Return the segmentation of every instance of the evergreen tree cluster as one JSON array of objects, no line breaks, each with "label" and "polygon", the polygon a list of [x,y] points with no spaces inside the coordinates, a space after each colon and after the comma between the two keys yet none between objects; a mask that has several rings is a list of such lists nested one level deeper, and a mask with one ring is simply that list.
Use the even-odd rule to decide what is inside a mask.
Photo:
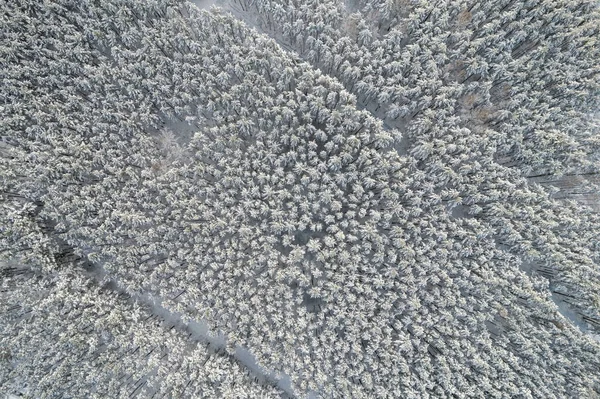
[{"label": "evergreen tree cluster", "polygon": [[373,398],[593,398],[600,394],[600,201],[599,38],[600,12],[595,1],[337,0],[231,0],[228,10],[201,11],[184,0],[17,0],[1,4],[0,68],[0,393],[35,398],[269,398],[274,397]]}]

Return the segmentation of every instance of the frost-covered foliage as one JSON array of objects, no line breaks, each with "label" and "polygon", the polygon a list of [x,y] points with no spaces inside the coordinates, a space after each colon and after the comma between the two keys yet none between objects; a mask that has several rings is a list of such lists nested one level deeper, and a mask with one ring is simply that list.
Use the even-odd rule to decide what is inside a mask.
[{"label": "frost-covered foliage", "polygon": [[491,229],[498,244],[523,258],[531,268],[550,279],[552,290],[569,302],[596,330],[600,325],[598,286],[598,234],[600,128],[598,117],[600,105],[600,47],[597,42],[600,30],[598,4],[593,1],[517,1],[485,2],[445,1],[350,1],[236,0],[236,4],[252,16],[257,23],[297,50],[302,57],[337,79],[358,98],[359,104],[383,120],[386,126],[401,129],[405,141],[400,147],[412,156],[416,167],[432,178],[437,191],[462,214],[470,214]]},{"label": "frost-covered foliage", "polygon": [[[595,201],[593,181],[598,172],[598,12],[592,3],[521,2],[329,1],[234,0],[231,10],[275,37],[280,44],[221,11],[201,12],[190,3],[176,0],[21,1],[2,4],[0,122],[0,394],[19,392],[26,397],[311,397],[358,398],[494,397],[585,398],[600,394],[600,346],[593,338],[600,328],[600,216],[585,203]],[[226,340],[220,348],[198,339],[189,326],[201,322]],[[235,355],[240,348],[250,352],[258,364],[253,368]]]},{"label": "frost-covered foliage", "polygon": [[5,314],[4,319],[7,324],[3,331],[3,340],[12,344],[5,347],[4,360],[12,360],[11,366],[0,369],[4,389],[16,392],[24,389],[30,397],[64,396],[80,398],[153,397],[216,397],[237,398],[241,397],[280,398],[282,391],[273,387],[257,384],[243,367],[226,354],[213,351],[207,343],[194,341],[190,336],[159,320],[146,309],[128,301],[128,296],[122,293],[116,294],[107,287],[98,287],[89,279],[61,273],[52,278],[16,268],[4,269],[3,288],[11,291],[2,293],[3,301],[0,308]]}]

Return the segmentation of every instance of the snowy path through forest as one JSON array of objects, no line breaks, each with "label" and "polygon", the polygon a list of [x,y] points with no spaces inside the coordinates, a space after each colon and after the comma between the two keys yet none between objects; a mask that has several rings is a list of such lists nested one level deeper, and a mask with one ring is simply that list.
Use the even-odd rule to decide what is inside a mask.
[{"label": "snowy path through forest", "polygon": [[257,381],[263,381],[269,384],[280,388],[291,398],[295,396],[291,390],[289,378],[283,377],[278,379],[273,372],[266,370],[257,364],[255,356],[246,349],[238,346],[233,355],[229,355],[226,350],[227,337],[212,333],[208,325],[204,320],[184,321],[181,314],[169,310],[162,305],[162,298],[153,298],[146,294],[132,294],[122,287],[117,280],[108,277],[108,274],[101,265],[87,263],[87,276],[94,280],[100,285],[110,287],[116,295],[120,294],[129,296],[130,300],[148,309],[152,315],[166,324],[189,336],[191,340],[204,345],[215,353],[227,357],[231,357],[246,368],[249,374],[254,376]]},{"label": "snowy path through forest", "polygon": [[[208,9],[214,4],[229,12],[238,19],[274,40],[278,43],[280,47],[292,57],[309,63],[313,67],[317,68],[288,43],[276,32],[261,27],[257,15],[250,11],[245,11],[231,1],[209,0],[193,0],[192,2],[200,8]],[[367,103],[363,103],[357,99],[356,107],[360,110],[369,112],[375,118],[382,121],[383,128],[388,131],[395,131],[401,133],[401,139],[393,146],[400,156],[406,156],[412,147],[410,141],[402,134],[405,130],[406,125],[398,121],[390,121],[386,119],[384,110],[380,108],[376,102]],[[565,321],[571,324],[594,339],[600,341],[600,337],[593,334],[588,329],[586,324],[576,312],[572,311],[566,303],[556,294],[552,294],[551,299],[556,305],[558,313],[563,316]],[[450,217],[454,219],[468,217],[462,206],[457,208],[455,212],[451,212]],[[531,277],[532,268],[523,260],[521,270]],[[336,76],[321,70],[322,73],[328,75],[333,79],[338,80]],[[254,358],[249,351],[242,349],[240,351],[245,353],[254,360]]]},{"label": "snowy path through forest", "polygon": [[[131,296],[132,301],[148,308],[151,313],[165,323],[173,326],[180,331],[185,333],[193,340],[206,345],[215,352],[224,356],[229,356],[225,350],[227,337],[213,334],[205,320],[197,320],[186,322],[182,320],[181,314],[175,313],[162,306],[162,298],[152,298],[147,295],[134,295],[126,294]],[[257,364],[256,357],[247,349],[237,345],[233,358],[247,369],[250,375],[254,375],[256,379],[264,381],[271,385],[276,386],[285,392],[288,397],[296,397],[292,391],[290,379],[286,374],[277,379],[275,372],[265,369]],[[178,138],[188,142],[192,126],[184,122],[174,122],[165,127],[176,133],[181,133]],[[107,272],[99,265],[90,265],[88,275],[99,283],[107,283]],[[219,5],[220,1],[216,0],[192,0],[191,2],[201,9],[208,9],[214,5]],[[109,284],[116,293],[126,293],[125,289],[121,287],[118,281],[108,278]]]},{"label": "snowy path through forest", "polygon": [[[295,49],[276,31],[267,29],[261,26],[259,16],[255,12],[248,10],[243,10],[236,4],[232,1],[228,1],[223,4],[220,2],[219,6],[232,13],[235,17],[276,41],[282,49],[289,53],[292,57],[300,59],[310,64],[314,68],[320,69]],[[369,112],[375,118],[382,121],[383,128],[387,131],[393,131],[400,132],[401,139],[392,147],[402,156],[405,156],[415,146],[405,137],[406,124],[399,121],[391,121],[386,118],[386,113],[379,106],[375,100],[368,103],[363,103],[357,98],[356,108],[360,110]],[[563,316],[564,320],[594,339],[600,342],[600,336],[593,334],[587,324],[579,314],[571,309],[567,302],[554,292],[551,292],[550,299],[556,304],[557,312]],[[532,267],[526,260],[522,259],[520,269],[530,277],[534,271]],[[353,1],[346,2],[346,8],[349,14],[355,13],[360,11],[358,6]],[[465,210],[456,211],[458,212],[451,212],[450,217],[454,219],[468,217]],[[338,80],[336,75],[321,70],[322,73],[327,75],[333,79]],[[197,1],[202,4],[202,0]],[[530,181],[535,183],[535,179]]]},{"label": "snowy path through forest", "polygon": [[[600,56],[599,6],[479,2],[408,2],[384,0],[104,0],[100,2],[46,2],[5,2],[3,9],[6,91],[0,152],[0,397],[128,398],[415,399],[463,394],[490,397],[586,398],[600,396],[600,244],[600,215],[585,204],[600,199],[600,120],[589,122],[586,114],[599,108],[592,70]],[[587,43],[582,52],[564,43]]]}]

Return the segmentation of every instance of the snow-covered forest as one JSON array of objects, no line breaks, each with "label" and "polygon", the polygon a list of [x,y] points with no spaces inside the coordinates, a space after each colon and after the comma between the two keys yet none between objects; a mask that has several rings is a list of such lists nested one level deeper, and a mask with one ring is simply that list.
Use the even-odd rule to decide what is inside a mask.
[{"label": "snow-covered forest", "polygon": [[152,0],[2,0],[0,12],[0,397],[34,398],[600,398],[600,4],[593,0]]}]

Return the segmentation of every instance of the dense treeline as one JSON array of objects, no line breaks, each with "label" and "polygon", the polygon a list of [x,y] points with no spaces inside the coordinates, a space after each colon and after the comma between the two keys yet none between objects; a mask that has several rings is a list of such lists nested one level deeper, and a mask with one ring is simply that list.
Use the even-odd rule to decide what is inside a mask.
[{"label": "dense treeline", "polygon": [[[343,2],[242,1],[237,6],[297,53],[286,52],[273,40],[223,12],[200,12],[189,3],[174,0],[22,1],[2,5],[2,17],[0,138],[0,246],[1,266],[0,393],[21,392],[27,397],[307,397],[544,397],[592,397],[600,392],[599,346],[590,333],[600,328],[598,214],[552,183],[571,175],[593,175],[597,169],[597,126],[587,117],[594,106],[597,11],[590,4],[558,10],[534,2],[493,5],[389,1],[352,4],[351,19]],[[588,47],[552,46],[558,58],[574,50],[572,70],[561,75],[564,63],[544,65],[539,46],[580,38]],[[285,392],[275,378],[259,378],[234,356],[238,348],[248,349],[262,368],[291,381]],[[227,340],[223,348],[208,348],[184,327],[200,321]],[[500,51],[491,34],[521,37]],[[571,321],[560,315],[554,301],[577,313]],[[551,81],[539,83],[543,68],[554,68]],[[541,26],[521,23],[528,14]],[[171,323],[164,313],[176,315],[181,323]],[[149,304],[161,303],[162,315]]]},{"label": "dense treeline", "polygon": [[597,286],[599,252],[595,237],[600,228],[598,224],[599,130],[597,111],[599,81],[598,10],[595,2],[528,2],[514,1],[490,3],[454,1],[446,2],[414,2],[390,1],[356,2],[348,10],[348,4],[337,0],[316,3],[275,0],[248,1],[236,0],[236,4],[315,66],[340,80],[371,113],[404,133],[404,141],[399,148],[416,158],[417,167],[429,175],[446,200],[460,212],[472,215],[491,229],[499,245],[522,257],[530,268],[550,279],[552,291],[559,295],[596,329],[599,325]]},{"label": "dense treeline", "polygon": [[209,343],[196,341],[192,333],[185,333],[139,306],[130,302],[127,294],[114,292],[109,286],[98,287],[91,279],[67,273],[61,273],[52,277],[17,268],[10,268],[11,273],[4,274],[3,289],[10,290],[1,292],[3,319],[7,323],[2,332],[4,341],[12,343],[4,349],[4,361],[9,357],[17,360],[10,370],[4,367],[0,369],[3,389],[19,392],[25,385],[28,397],[191,397],[222,397],[233,398],[246,397],[279,398],[284,393],[279,389],[260,383],[242,366],[227,356],[212,349]]}]

